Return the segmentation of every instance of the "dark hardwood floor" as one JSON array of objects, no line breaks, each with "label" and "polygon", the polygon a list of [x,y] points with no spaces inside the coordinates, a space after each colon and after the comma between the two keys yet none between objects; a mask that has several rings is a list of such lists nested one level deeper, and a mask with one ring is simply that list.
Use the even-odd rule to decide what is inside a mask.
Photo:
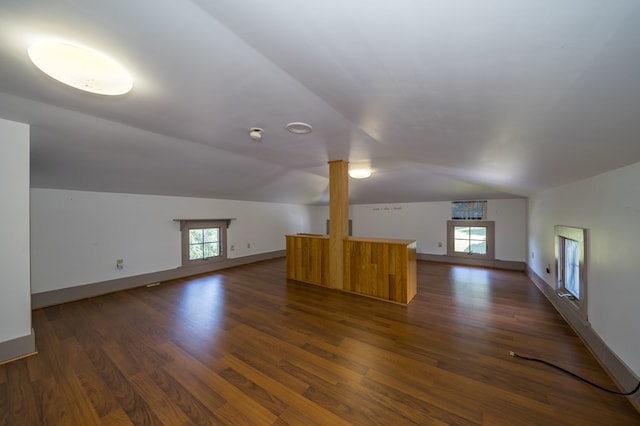
[{"label": "dark hardwood floor", "polygon": [[39,354],[0,366],[0,425],[195,425],[206,424],[283,425],[287,424],[322,425],[358,424],[367,425],[640,425],[640,415],[625,397],[605,393],[549,367],[509,356],[509,351],[544,358],[610,388],[616,387],[579,339],[527,277],[521,273],[423,262],[418,262],[418,295],[408,307],[285,280],[285,260],[279,259],[213,273],[37,310],[32,315]]}]

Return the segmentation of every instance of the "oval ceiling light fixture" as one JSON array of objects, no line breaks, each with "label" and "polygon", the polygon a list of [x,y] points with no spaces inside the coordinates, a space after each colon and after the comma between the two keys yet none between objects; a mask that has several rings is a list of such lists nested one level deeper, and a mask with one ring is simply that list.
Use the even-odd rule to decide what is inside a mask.
[{"label": "oval ceiling light fixture", "polygon": [[372,173],[371,169],[367,168],[357,168],[355,169],[350,169],[348,172],[349,176],[356,179],[363,179],[368,178],[370,177]]},{"label": "oval ceiling light fixture", "polygon": [[80,90],[96,94],[114,96],[126,94],[133,89],[133,81],[131,75],[118,63],[106,55],[93,49],[65,42],[50,40],[44,40],[32,44],[28,49],[28,56],[37,68],[49,76],[65,84]]},{"label": "oval ceiling light fixture", "polygon": [[312,132],[312,126],[306,123],[302,122],[290,122],[292,123],[288,123],[285,127],[289,132],[296,134],[308,134]]}]

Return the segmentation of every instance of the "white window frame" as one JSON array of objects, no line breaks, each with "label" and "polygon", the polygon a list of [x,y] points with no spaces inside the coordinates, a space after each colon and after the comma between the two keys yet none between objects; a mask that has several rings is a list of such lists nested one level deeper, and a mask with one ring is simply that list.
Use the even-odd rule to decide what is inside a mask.
[{"label": "white window frame", "polygon": [[[495,259],[495,221],[468,220],[451,220],[447,222],[447,255],[454,257],[474,258],[491,260]],[[455,232],[454,230],[456,226],[482,227],[486,228],[486,243],[487,245],[485,254],[454,252],[455,242]]]}]

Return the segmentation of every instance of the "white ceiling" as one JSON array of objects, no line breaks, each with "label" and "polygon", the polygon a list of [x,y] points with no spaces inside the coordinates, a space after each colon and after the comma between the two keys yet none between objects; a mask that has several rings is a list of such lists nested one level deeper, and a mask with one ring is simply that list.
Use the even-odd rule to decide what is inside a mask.
[{"label": "white ceiling", "polygon": [[[318,204],[328,202],[328,161],[370,162],[375,174],[368,180],[350,180],[351,203],[376,203],[519,197],[640,161],[640,2],[633,0],[306,0],[137,0],[0,0],[0,117],[31,124],[31,186],[39,187]],[[120,60],[135,77],[133,92],[113,99],[83,93],[55,82],[31,65],[25,52],[29,43],[46,36],[90,45]],[[314,127],[311,135],[293,135],[283,128],[290,121],[306,121]],[[250,127],[264,127],[264,139],[257,143],[248,137]]]}]

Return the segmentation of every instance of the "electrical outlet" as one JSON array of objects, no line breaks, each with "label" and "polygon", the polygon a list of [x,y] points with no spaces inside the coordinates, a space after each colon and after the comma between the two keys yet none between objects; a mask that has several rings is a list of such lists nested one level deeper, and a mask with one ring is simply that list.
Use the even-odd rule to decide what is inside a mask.
[{"label": "electrical outlet", "polygon": [[438,245],[437,246],[441,248],[442,246],[443,248],[443,243],[442,242],[438,242]]},{"label": "electrical outlet", "polygon": [[251,247],[251,243],[247,243],[247,249],[250,249]]},{"label": "electrical outlet", "polygon": [[123,259],[117,259],[116,262],[116,268],[120,270],[122,270],[124,267],[124,263]]},{"label": "electrical outlet", "polygon": [[231,245],[230,248],[231,251],[234,251],[235,250],[235,246],[233,245]]}]

